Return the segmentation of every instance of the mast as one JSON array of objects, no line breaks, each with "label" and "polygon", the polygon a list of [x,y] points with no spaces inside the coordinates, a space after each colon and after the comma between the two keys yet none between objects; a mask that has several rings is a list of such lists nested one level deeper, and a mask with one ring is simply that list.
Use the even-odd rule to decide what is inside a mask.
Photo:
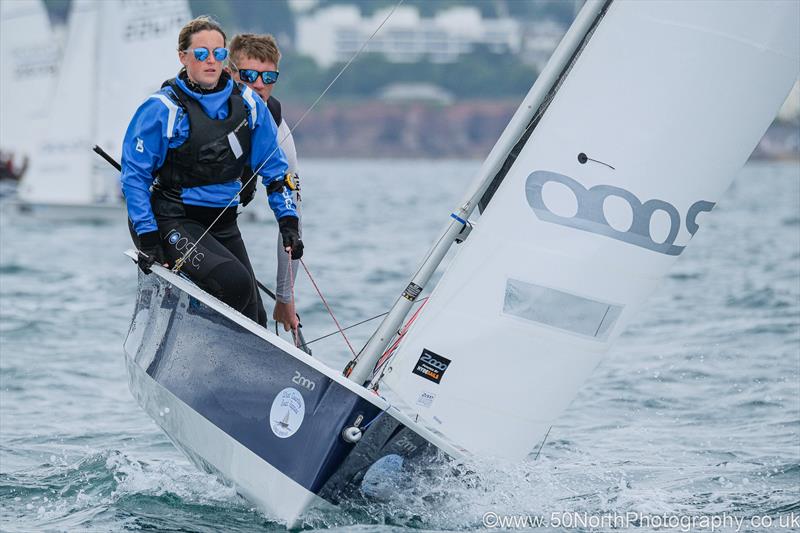
[{"label": "mast", "polygon": [[459,235],[468,231],[468,220],[478,203],[493,184],[497,186],[507,170],[509,158],[514,158],[513,151],[526,141],[552,97],[610,4],[612,0],[587,0],[584,6],[562,40],[548,63],[525,98],[480,169],[471,190],[453,213],[445,230],[429,251],[414,275],[357,358],[351,361],[345,369],[345,375],[357,383],[362,384],[370,378],[374,367],[392,339],[396,335],[411,307]]}]

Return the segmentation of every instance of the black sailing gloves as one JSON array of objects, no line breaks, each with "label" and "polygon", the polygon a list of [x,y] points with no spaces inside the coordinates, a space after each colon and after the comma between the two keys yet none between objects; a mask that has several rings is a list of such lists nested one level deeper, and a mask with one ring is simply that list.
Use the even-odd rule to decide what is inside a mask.
[{"label": "black sailing gloves", "polygon": [[160,236],[158,231],[153,231],[138,235],[140,243],[137,262],[140,269],[146,274],[150,274],[151,270],[150,267],[155,263],[162,264],[166,263],[166,257],[161,242]]},{"label": "black sailing gloves", "polygon": [[244,177],[248,175],[245,173],[242,178],[243,182],[241,190],[239,194],[240,202],[242,206],[246,206],[254,199],[256,191],[256,187],[258,179],[258,176],[251,176],[249,180]]},{"label": "black sailing gloves", "polygon": [[291,247],[291,255],[292,259],[298,259],[302,258],[304,246],[299,234],[299,218],[291,216],[287,216],[278,220],[279,228],[283,241],[284,247]]}]

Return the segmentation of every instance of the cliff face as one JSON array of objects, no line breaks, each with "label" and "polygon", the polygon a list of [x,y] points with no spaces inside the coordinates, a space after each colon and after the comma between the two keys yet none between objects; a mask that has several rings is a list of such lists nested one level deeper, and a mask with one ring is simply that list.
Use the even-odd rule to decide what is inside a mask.
[{"label": "cliff face", "polygon": [[[481,158],[487,155],[519,104],[518,102],[478,101],[460,103],[444,106],[419,102],[403,103],[389,103],[377,101],[368,101],[363,103],[327,103],[308,115],[294,134],[299,153],[307,157]],[[290,126],[294,125],[305,110],[304,106],[288,104],[284,106],[284,114]]]},{"label": "cliff face", "polygon": [[[520,103],[516,101],[468,101],[447,105],[419,102],[405,102],[393,103],[373,100],[361,102],[327,102],[311,112],[293,133],[300,157],[399,158],[485,158],[497,140]],[[800,129],[797,124],[775,122],[768,131],[751,157],[762,159],[800,159]],[[290,126],[294,126],[307,108],[304,104],[284,103],[283,112]]]}]

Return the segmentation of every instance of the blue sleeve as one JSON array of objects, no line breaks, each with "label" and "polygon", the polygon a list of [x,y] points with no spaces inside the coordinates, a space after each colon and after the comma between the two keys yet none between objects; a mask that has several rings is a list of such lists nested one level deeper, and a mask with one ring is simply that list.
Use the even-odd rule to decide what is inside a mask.
[{"label": "blue sleeve", "polygon": [[[284,153],[279,146],[277,135],[277,126],[263,101],[248,88],[243,95],[250,108],[251,112],[255,109],[255,122],[252,137],[251,168],[257,169],[265,188],[274,181],[283,180],[288,168],[288,164]],[[288,216],[298,217],[295,203],[291,191],[284,189],[284,193],[278,192],[270,194],[268,199],[270,207],[278,219]]]},{"label": "blue sleeve", "polygon": [[167,131],[168,126],[174,127],[177,110],[169,108],[162,98],[169,98],[160,93],[150,97],[137,109],[128,127],[123,141],[120,179],[123,193],[125,197],[129,217],[137,234],[147,233],[158,229],[150,201],[150,188],[154,180],[156,171],[163,165],[172,133]]}]

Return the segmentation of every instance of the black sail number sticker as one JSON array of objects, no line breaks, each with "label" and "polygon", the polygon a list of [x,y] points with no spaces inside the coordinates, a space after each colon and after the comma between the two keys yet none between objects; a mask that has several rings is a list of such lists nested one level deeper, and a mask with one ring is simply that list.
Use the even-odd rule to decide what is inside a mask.
[{"label": "black sail number sticker", "polygon": [[450,360],[424,348],[422,353],[411,373],[418,375],[435,383],[439,384],[451,361]]}]

